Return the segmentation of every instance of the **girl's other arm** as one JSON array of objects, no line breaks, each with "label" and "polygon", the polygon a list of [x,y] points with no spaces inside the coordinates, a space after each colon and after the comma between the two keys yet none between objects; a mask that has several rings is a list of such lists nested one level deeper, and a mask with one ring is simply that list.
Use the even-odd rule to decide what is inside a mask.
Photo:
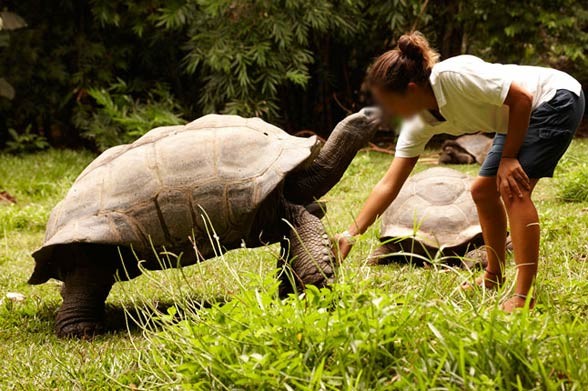
[{"label": "girl's other arm", "polygon": [[521,197],[523,196],[521,189],[529,190],[530,186],[528,177],[520,165],[517,158],[521,146],[526,135],[529,124],[531,113],[533,96],[524,88],[513,82],[511,85],[506,98],[504,104],[509,106],[509,120],[508,131],[497,176],[497,186],[498,190],[503,192],[508,198],[512,198],[513,193]]}]

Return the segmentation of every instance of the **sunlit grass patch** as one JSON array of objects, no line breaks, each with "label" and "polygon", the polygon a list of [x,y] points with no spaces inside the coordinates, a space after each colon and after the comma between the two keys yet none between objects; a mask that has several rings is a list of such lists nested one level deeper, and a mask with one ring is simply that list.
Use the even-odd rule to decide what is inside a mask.
[{"label": "sunlit grass patch", "polygon": [[[162,317],[164,328],[144,334],[159,349],[151,351],[144,363],[143,372],[151,374],[152,386],[167,387],[175,384],[190,389],[309,389],[431,389],[436,388],[463,389],[539,389],[566,388],[572,385],[587,384],[588,362],[573,357],[583,357],[588,328],[580,319],[572,316],[564,320],[540,309],[531,315],[526,310],[510,316],[499,310],[493,297],[481,293],[468,298],[459,293],[445,300],[439,298],[439,292],[424,285],[412,286],[390,292],[366,282],[336,284],[332,290],[311,288],[303,295],[278,302],[275,296],[275,284],[270,280],[252,280],[251,286],[233,297],[226,303],[215,303],[210,308],[185,311],[178,323],[175,307]],[[183,304],[193,310],[199,307]]]},{"label": "sunlit grass patch", "polygon": [[588,202],[588,168],[587,155],[586,150],[582,151],[581,148],[586,148],[586,143],[573,143],[569,151],[565,154],[556,171],[558,195],[559,199],[566,202]]},{"label": "sunlit grass patch", "polygon": [[[338,281],[332,291],[311,289],[304,297],[276,298],[275,267],[279,246],[238,250],[191,267],[148,273],[131,281],[116,284],[107,301],[108,315],[122,321],[112,332],[91,341],[59,340],[53,334],[54,313],[60,304],[59,282],[30,287],[25,283],[34,266],[30,253],[42,243],[46,217],[92,157],[89,153],[54,151],[19,157],[0,155],[0,188],[17,197],[17,205],[0,204],[0,301],[9,291],[24,294],[24,302],[3,301],[0,310],[0,389],[221,389],[370,389],[453,389],[460,390],[535,389],[588,389],[588,321],[588,201],[563,203],[558,196],[568,174],[588,158],[588,142],[576,140],[556,173],[556,179],[540,181],[535,196],[540,215],[542,236],[536,311],[505,316],[497,305],[512,293],[516,269],[509,259],[506,285],[500,292],[478,291],[464,293],[458,286],[478,274],[432,263],[428,268],[399,265],[367,267],[367,256],[380,244],[377,224],[364,234],[340,270]],[[329,211],[324,221],[330,235],[345,230],[370,191],[388,167],[391,156],[362,151],[339,184],[325,197]],[[453,167],[475,176],[477,165]],[[419,171],[431,166],[435,153],[418,165]]]},{"label": "sunlit grass patch", "polygon": [[576,166],[562,176],[564,177],[559,180],[559,196],[563,201],[570,202],[584,202],[588,201],[588,164],[584,163]]}]

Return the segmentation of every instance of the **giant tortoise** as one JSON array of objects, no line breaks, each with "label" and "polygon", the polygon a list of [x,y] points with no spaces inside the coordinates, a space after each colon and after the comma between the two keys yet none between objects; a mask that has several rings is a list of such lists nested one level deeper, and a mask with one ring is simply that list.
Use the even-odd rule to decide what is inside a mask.
[{"label": "giant tortoise", "polygon": [[[140,274],[138,258],[146,269],[156,270],[167,267],[183,267],[215,256],[219,253],[244,246],[255,247],[277,242],[282,244],[281,265],[287,265],[293,273],[282,273],[281,293],[285,294],[294,288],[290,283],[324,286],[333,276],[333,256],[329,239],[319,218],[308,211],[319,209],[309,206],[327,192],[338,182],[356,153],[373,135],[377,115],[375,109],[365,109],[348,117],[338,124],[322,149],[316,138],[295,137],[260,119],[225,115],[207,115],[184,126],[170,126],[153,129],[131,144],[118,146],[105,151],[81,173],[65,197],[53,210],[50,217],[43,246],[33,254],[37,265],[28,283],[41,284],[53,277],[64,282],[62,290],[63,303],[56,316],[56,333],[61,336],[90,336],[101,329],[105,300],[114,282],[133,278]],[[158,254],[164,252],[180,255],[175,265],[163,265]]]},{"label": "giant tortoise", "polygon": [[392,262],[409,262],[422,265],[427,260],[441,255],[448,264],[461,265],[464,257],[469,260],[466,264],[470,266],[485,263],[485,252],[477,249],[484,242],[476,208],[471,196],[470,188],[473,178],[453,169],[441,167],[428,169],[413,176],[408,180],[395,200],[382,215],[380,237],[383,244],[370,255],[370,264],[384,264]]},{"label": "giant tortoise", "polygon": [[441,147],[442,150],[439,155],[439,164],[471,164],[475,163],[482,164],[486,157],[492,145],[493,139],[490,138],[482,134],[469,134],[454,139],[446,140]]}]

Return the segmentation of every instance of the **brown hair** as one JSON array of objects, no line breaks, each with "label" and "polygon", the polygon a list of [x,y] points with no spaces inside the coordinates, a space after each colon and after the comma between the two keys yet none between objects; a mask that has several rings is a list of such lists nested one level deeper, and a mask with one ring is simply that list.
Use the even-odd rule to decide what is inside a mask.
[{"label": "brown hair", "polygon": [[376,86],[387,90],[401,92],[405,91],[409,82],[421,84],[427,82],[431,72],[432,66],[438,62],[439,55],[435,50],[431,48],[426,38],[420,32],[416,31],[401,36],[398,40],[396,48],[386,52],[376,59],[368,72],[367,81],[370,86]]}]

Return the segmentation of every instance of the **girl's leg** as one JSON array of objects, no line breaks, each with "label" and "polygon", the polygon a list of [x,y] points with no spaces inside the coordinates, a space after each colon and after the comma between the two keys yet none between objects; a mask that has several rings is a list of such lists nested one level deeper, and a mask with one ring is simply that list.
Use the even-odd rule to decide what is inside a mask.
[{"label": "girl's leg", "polygon": [[517,281],[515,289],[515,295],[503,304],[503,309],[509,312],[516,308],[525,306],[525,298],[529,292],[537,274],[539,252],[540,230],[538,214],[534,204],[531,198],[532,192],[539,179],[531,179],[531,189],[523,192],[523,198],[515,197],[511,198],[503,197],[503,199],[509,219],[514,252],[514,256],[517,267]]},{"label": "girl's leg", "polygon": [[484,278],[476,281],[480,285],[484,285],[488,288],[492,288],[503,282],[503,278],[506,248],[507,224],[505,209],[496,186],[496,177],[484,177],[480,176],[474,182],[471,189],[471,194],[476,205],[483,233],[486,251],[487,251],[488,264]]}]

